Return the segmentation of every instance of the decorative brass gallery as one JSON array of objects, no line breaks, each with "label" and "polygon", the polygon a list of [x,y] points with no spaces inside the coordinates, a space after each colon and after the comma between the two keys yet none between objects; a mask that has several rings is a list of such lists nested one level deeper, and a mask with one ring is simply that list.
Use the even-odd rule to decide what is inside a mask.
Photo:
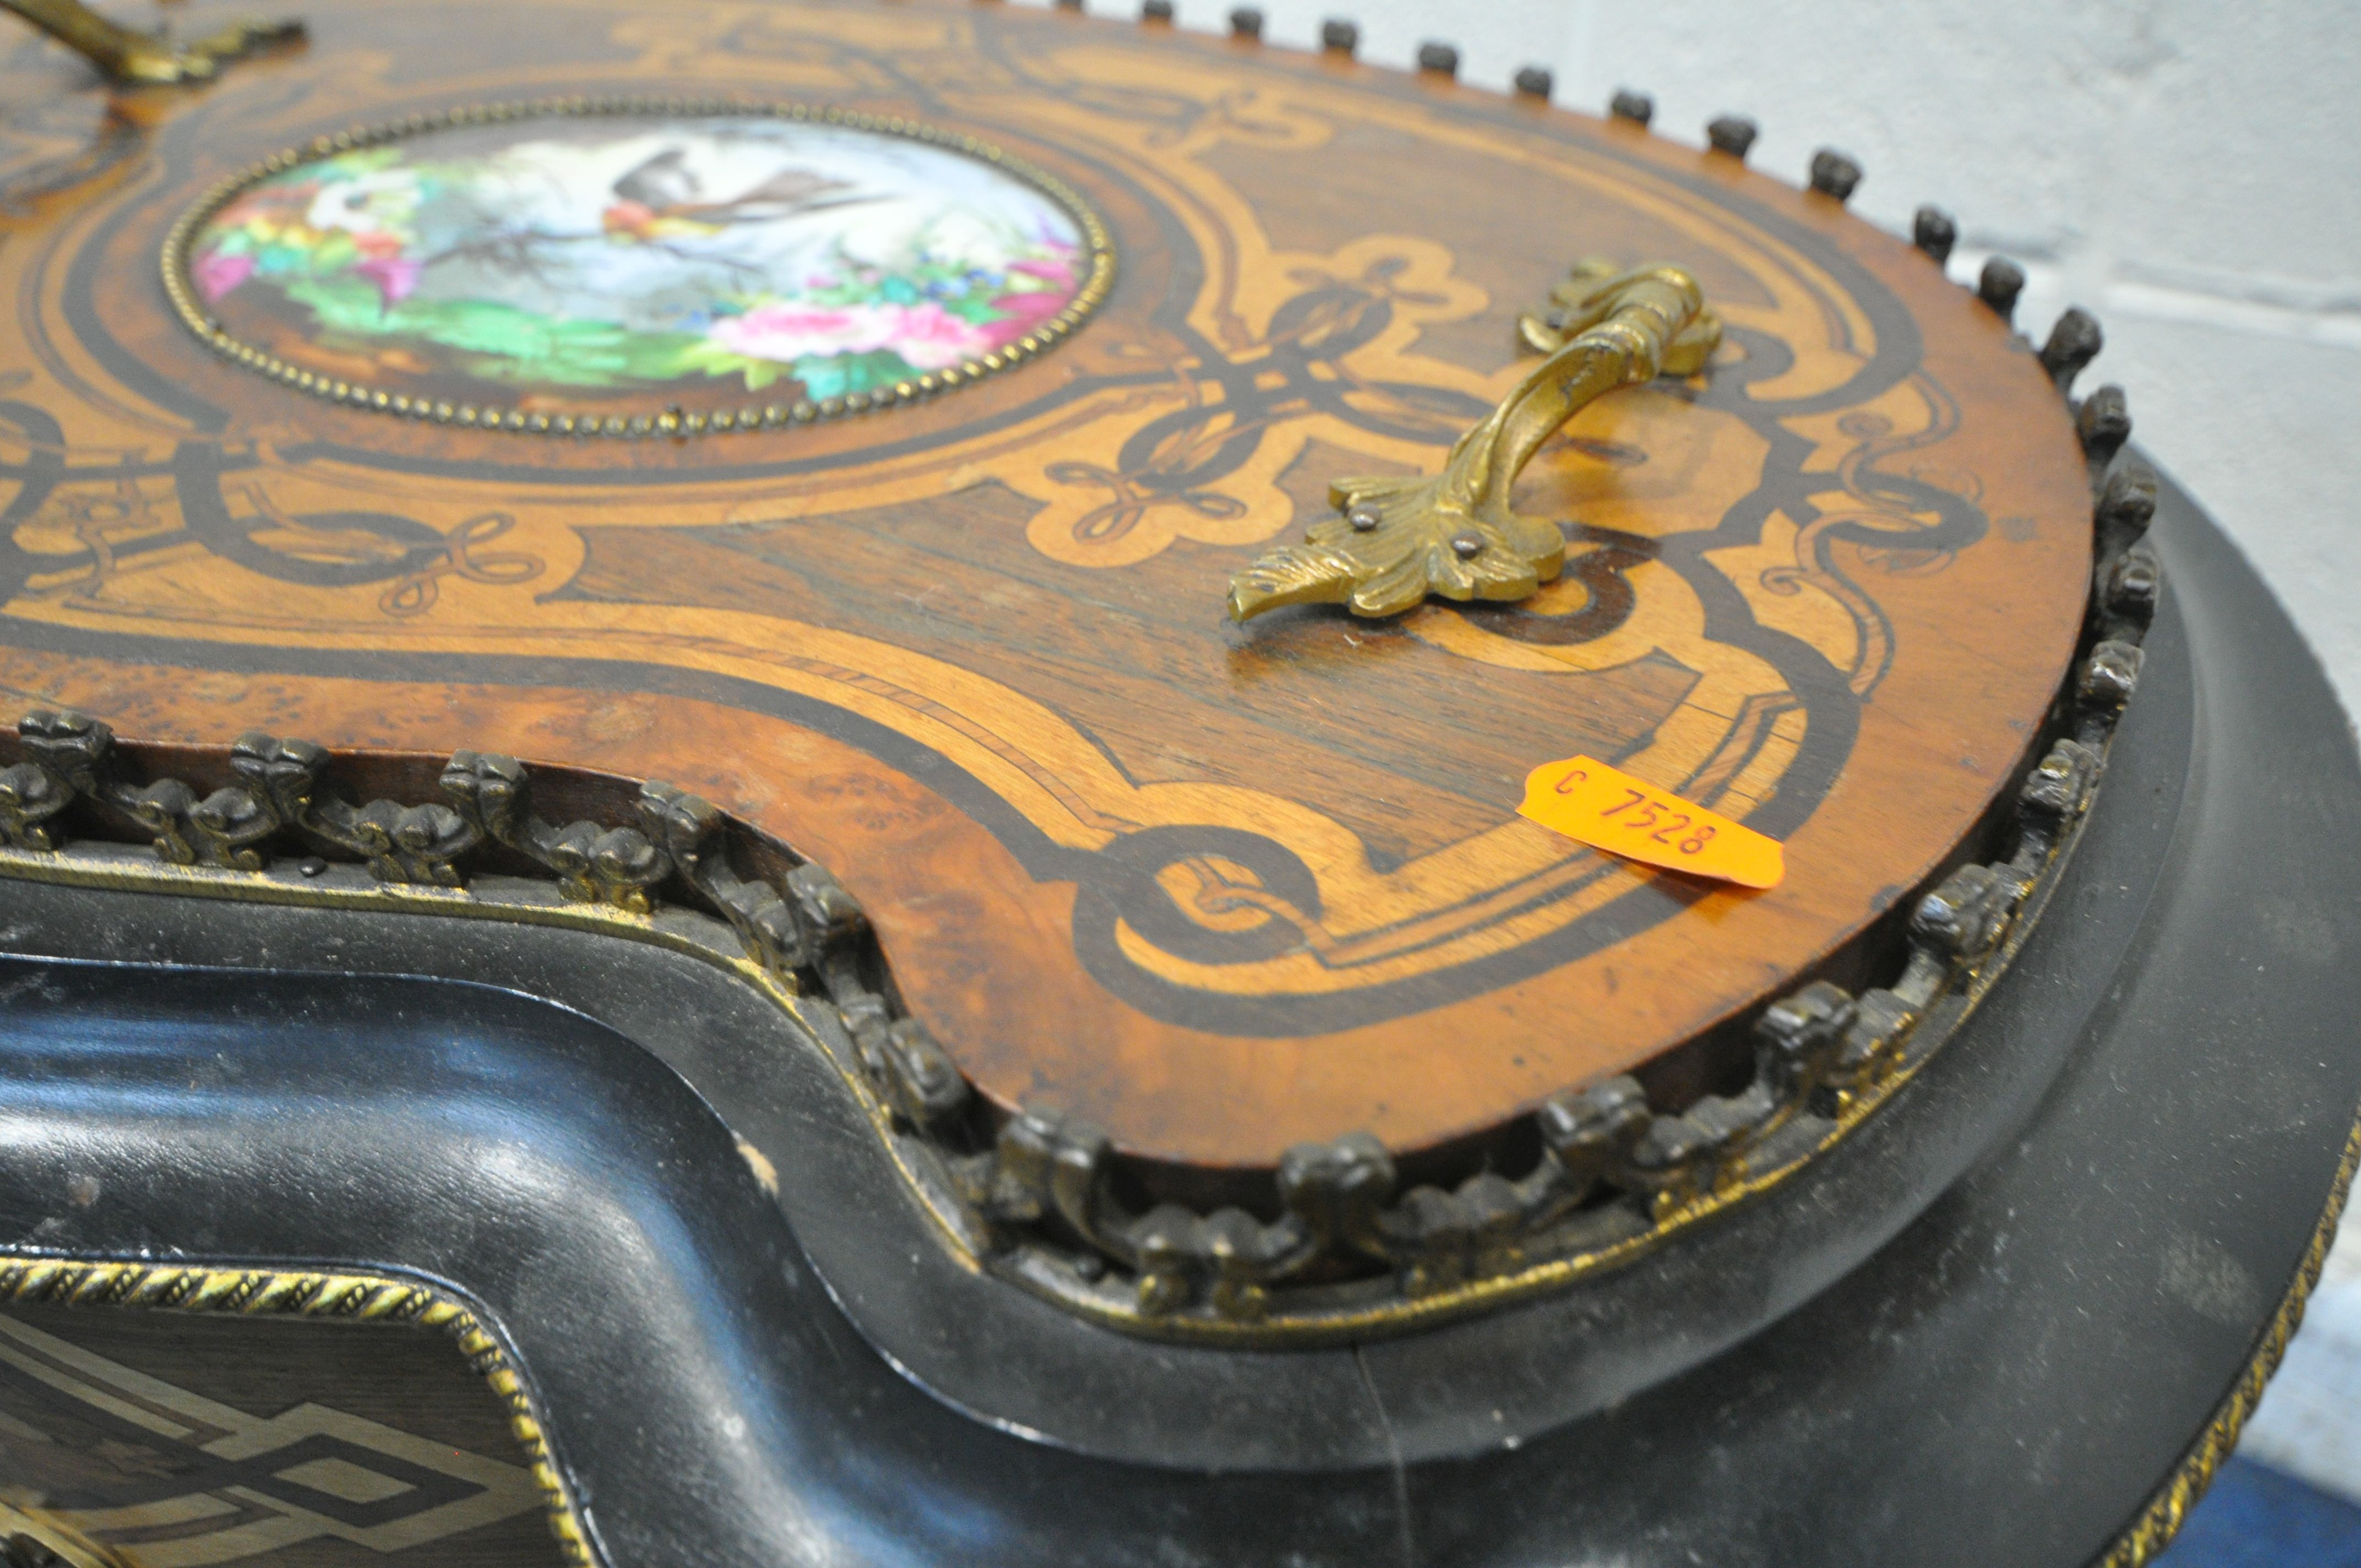
[{"label": "decorative brass gallery", "polygon": [[1314,522],[1304,544],[1287,546],[1262,557],[1233,578],[1228,605],[1238,620],[1286,605],[1342,602],[1361,617],[1387,617],[1410,609],[1431,593],[1453,599],[1522,600],[1559,575],[1565,559],[1565,537],[1554,524],[1518,516],[1509,501],[1515,481],[1545,442],[1590,402],[1619,387],[1699,371],[1721,338],[1694,279],[1675,267],[1653,266],[1598,280],[1592,268],[1580,269],[1543,326],[1526,317],[1523,337],[1549,354],[1488,417],[1455,444],[1440,475],[1432,478],[1373,477],[1337,479],[1329,495],[1341,516]]},{"label": "decorative brass gallery", "polygon": [[[995,1118],[924,1025],[906,1013],[862,910],[819,864],[745,877],[749,836],[706,801],[658,782],[640,786],[632,826],[550,825],[531,810],[532,777],[511,758],[458,751],[437,780],[450,805],[348,804],[324,784],[331,759],[320,746],[250,734],[233,749],[237,783],[203,797],[177,779],[136,780],[103,724],[73,715],[37,712],[17,726],[23,761],[0,772],[0,873],[208,895],[365,907],[371,895],[269,858],[269,841],[322,840],[359,858],[381,885],[475,886],[457,864],[494,840],[525,855],[590,916],[568,923],[638,940],[664,939],[756,981],[808,1023],[833,1020],[817,1032],[946,1237],[974,1262],[1074,1310],[1120,1326],[1209,1339],[1285,1342],[1380,1332],[1547,1288],[1631,1261],[1671,1234],[1783,1179],[1870,1114],[1931,1058],[2000,973],[2055,884],[2099,781],[2117,720],[2136,686],[2158,582],[2156,554],[2140,538],[2154,507],[2153,480],[2130,468],[2110,476],[2097,498],[2097,522],[2110,547],[2094,595],[2092,651],[2014,804],[2010,856],[1955,870],[1912,908],[1906,957],[1893,982],[1854,993],[1817,981],[1776,1002],[1757,1019],[1752,1080],[1741,1091],[1663,1113],[1628,1074],[1550,1097],[1535,1117],[1543,1152],[1527,1171],[1484,1171],[1450,1188],[1405,1182],[1381,1143],[1365,1133],[1290,1148],[1277,1170],[1281,1215],[1129,1201],[1106,1134],[1085,1119],[1033,1104]],[[71,844],[62,828],[79,804],[129,819],[166,863],[200,870],[163,876],[104,845]],[[661,899],[685,891],[728,920],[743,952],[648,924]],[[403,906],[484,917],[554,921],[548,907],[504,895],[494,882],[463,902]]]},{"label": "decorative brass gallery", "polygon": [[[1486,1171],[1451,1188],[1404,1184],[1385,1148],[1365,1133],[1290,1149],[1277,1172],[1284,1212],[1272,1222],[1232,1207],[1202,1213],[1170,1201],[1137,1210],[1122,1194],[1107,1135],[1083,1119],[1033,1106],[995,1120],[928,1029],[903,1010],[862,911],[822,866],[805,862],[773,879],[740,875],[746,837],[708,803],[657,782],[640,787],[633,826],[549,825],[530,810],[531,776],[511,758],[456,752],[437,781],[453,806],[349,805],[323,785],[329,756],[311,743],[246,736],[232,755],[241,782],[203,797],[180,780],[132,781],[103,723],[46,711],[18,724],[24,761],[0,772],[0,873],[210,896],[366,907],[373,901],[315,862],[291,875],[269,848],[316,839],[359,857],[380,885],[476,886],[456,865],[494,839],[533,860],[586,915],[569,922],[488,882],[476,899],[398,905],[422,912],[571,924],[636,940],[664,940],[760,982],[809,1025],[823,1007],[835,1025],[818,1034],[947,1237],[977,1262],[1079,1312],[1123,1326],[1224,1339],[1309,1339],[1379,1331],[1527,1293],[1630,1261],[1668,1235],[1782,1179],[1869,1114],[1929,1058],[1998,974],[2054,884],[2099,780],[2116,721],[2136,688],[2158,583],[2154,552],[2136,538],[2154,491],[2117,482],[2102,508],[2121,545],[2101,581],[2094,647],[2045,756],[2014,802],[2015,850],[2005,861],[1960,866],[1913,908],[1906,960],[1892,984],[1854,994],[1818,981],[1772,1005],[1757,1021],[1754,1073],[1745,1089],[1664,1113],[1629,1075],[1550,1098],[1537,1117],[1543,1153],[1521,1175]],[[134,822],[175,876],[62,831],[78,802]],[[684,890],[727,919],[743,952],[648,922],[660,896]]]}]

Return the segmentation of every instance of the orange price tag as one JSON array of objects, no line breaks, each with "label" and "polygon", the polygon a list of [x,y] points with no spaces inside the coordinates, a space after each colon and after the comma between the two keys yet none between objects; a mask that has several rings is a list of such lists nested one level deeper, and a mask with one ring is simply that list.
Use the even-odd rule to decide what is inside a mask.
[{"label": "orange price tag", "polygon": [[1528,775],[1520,814],[1586,844],[1650,864],[1756,888],[1774,887],[1784,874],[1781,843],[1587,756],[1543,764]]}]

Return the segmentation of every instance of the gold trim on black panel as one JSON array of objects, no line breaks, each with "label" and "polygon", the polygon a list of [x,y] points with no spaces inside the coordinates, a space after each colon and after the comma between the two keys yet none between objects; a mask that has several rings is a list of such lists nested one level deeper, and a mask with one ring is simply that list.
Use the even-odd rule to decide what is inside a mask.
[{"label": "gold trim on black panel", "polygon": [[594,1568],[596,1559],[567,1482],[554,1462],[532,1394],[500,1342],[455,1297],[421,1283],[367,1274],[152,1266],[141,1263],[34,1255],[0,1250],[0,1303],[131,1308],[254,1317],[295,1317],[405,1324],[445,1332],[510,1410],[511,1426],[546,1502],[548,1520],[570,1568]]}]

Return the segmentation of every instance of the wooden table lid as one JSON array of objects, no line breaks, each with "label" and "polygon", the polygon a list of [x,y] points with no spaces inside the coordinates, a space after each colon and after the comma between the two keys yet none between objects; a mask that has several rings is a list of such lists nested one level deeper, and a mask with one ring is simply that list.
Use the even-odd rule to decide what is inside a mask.
[{"label": "wooden table lid", "polygon": [[[2009,323],[1913,246],[1721,153],[1454,82],[1160,27],[964,3],[378,5],[308,0],[309,45],[239,62],[202,91],[112,100],[61,50],[7,55],[0,236],[0,689],[94,717],[207,783],[241,732],[307,738],[354,770],[501,752],[554,779],[664,780],[834,876],[873,926],[892,1005],[923,1026],[996,1120],[1030,1106],[1102,1129],[1147,1200],[1261,1194],[1290,1148],[1365,1133],[1398,1161],[1500,1158],[1547,1097],[1635,1072],[1664,1108],[1743,1080],[1761,1009],[1814,979],[1877,980],[1914,897],[1984,845],[2069,678],[2092,589],[2092,485],[2070,407]],[[1531,367],[1514,327],[1580,257],[1686,268],[1727,328],[1706,371],[1620,391],[1582,412],[1526,471],[1517,506],[1563,528],[1567,569],[1532,599],[1362,620],[1332,605],[1228,620],[1230,575],[1323,514],[1339,475],[1424,472]],[[1585,752],[1783,841],[1785,880],[1757,893],[1590,850],[1516,814],[1529,770]],[[797,284],[747,239],[785,212],[818,228]]]}]

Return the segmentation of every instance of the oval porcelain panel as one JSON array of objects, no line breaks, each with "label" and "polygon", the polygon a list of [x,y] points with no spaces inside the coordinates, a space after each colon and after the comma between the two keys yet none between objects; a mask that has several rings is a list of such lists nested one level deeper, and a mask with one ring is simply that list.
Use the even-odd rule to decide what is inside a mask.
[{"label": "oval porcelain panel", "polygon": [[746,115],[664,117],[566,116],[431,130],[299,163],[251,184],[202,223],[188,251],[188,277],[203,304],[238,339],[258,341],[324,375],[463,402],[577,408],[612,400],[813,401],[846,398],[981,364],[1029,336],[1075,302],[1089,270],[1086,240],[1075,212],[984,152],[855,126]]}]

